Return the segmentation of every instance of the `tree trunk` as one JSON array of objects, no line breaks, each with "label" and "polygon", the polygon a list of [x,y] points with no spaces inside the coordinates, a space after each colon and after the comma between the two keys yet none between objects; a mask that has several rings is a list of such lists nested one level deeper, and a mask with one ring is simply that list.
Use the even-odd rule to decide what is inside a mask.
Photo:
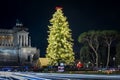
[{"label": "tree trunk", "polygon": [[107,69],[109,65],[110,53],[110,44],[108,44],[108,51],[107,60],[106,67]]},{"label": "tree trunk", "polygon": [[96,68],[98,68],[98,54],[94,47],[91,45],[90,46],[94,52],[96,56]]},{"label": "tree trunk", "polygon": [[98,55],[96,55],[96,68],[98,68]]}]

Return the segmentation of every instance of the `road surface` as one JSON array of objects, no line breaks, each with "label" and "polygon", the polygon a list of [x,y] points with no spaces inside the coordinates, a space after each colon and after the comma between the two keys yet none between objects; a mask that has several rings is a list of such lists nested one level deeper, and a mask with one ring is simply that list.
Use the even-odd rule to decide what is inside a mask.
[{"label": "road surface", "polygon": [[53,73],[42,73],[28,72],[5,72],[1,71],[0,74],[0,80],[120,80],[120,75],[97,75],[83,74],[67,74]]}]

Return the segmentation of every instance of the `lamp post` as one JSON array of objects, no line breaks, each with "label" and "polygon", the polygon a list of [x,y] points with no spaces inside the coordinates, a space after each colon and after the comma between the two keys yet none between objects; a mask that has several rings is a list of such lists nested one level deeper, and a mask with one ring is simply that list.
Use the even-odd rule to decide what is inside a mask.
[{"label": "lamp post", "polygon": [[115,67],[115,57],[113,57],[114,65],[114,69]]}]

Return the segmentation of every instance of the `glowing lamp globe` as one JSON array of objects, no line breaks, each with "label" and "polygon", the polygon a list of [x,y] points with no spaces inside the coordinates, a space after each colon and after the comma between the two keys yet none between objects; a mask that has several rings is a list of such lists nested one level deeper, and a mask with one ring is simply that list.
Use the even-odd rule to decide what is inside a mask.
[{"label": "glowing lamp globe", "polygon": [[57,6],[55,9],[57,10],[62,9],[62,7]]}]

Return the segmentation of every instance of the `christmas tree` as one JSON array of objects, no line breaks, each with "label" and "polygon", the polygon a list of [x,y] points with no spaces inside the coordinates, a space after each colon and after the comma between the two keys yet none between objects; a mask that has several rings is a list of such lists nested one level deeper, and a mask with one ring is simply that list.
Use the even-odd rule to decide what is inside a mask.
[{"label": "christmas tree", "polygon": [[46,56],[49,60],[49,64],[52,65],[58,65],[59,63],[63,63],[67,65],[71,65],[74,61],[74,57],[73,46],[73,42],[72,44],[73,40],[72,38],[71,29],[70,30],[69,25],[67,19],[64,15],[62,11],[62,8],[60,7],[56,7],[56,11],[53,15],[52,19],[50,19],[50,24],[48,33],[49,33],[48,38],[48,46],[46,50],[46,54],[47,52]]}]

